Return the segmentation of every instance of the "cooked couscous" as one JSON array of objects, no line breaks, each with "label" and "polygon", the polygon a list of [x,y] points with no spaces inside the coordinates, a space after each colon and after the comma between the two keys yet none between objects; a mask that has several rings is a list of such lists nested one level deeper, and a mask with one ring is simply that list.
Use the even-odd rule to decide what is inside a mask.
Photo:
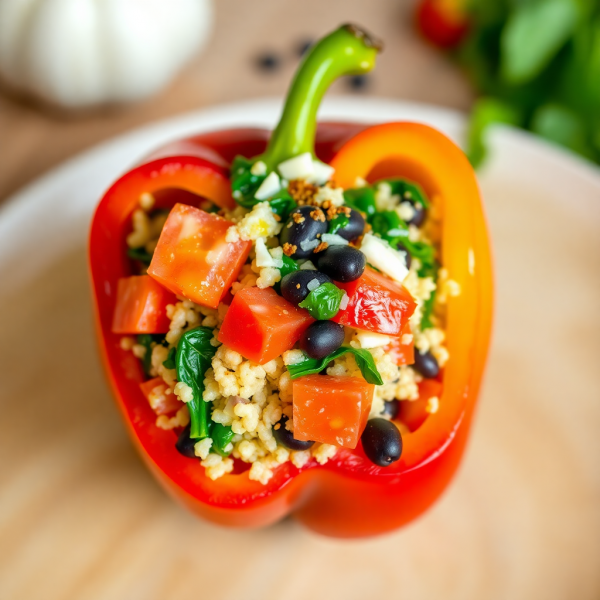
[{"label": "cooked couscous", "polygon": [[[323,181],[301,176],[288,181],[276,174],[277,182],[264,179],[260,187],[272,186],[265,197],[285,190],[291,201],[285,211],[264,200],[230,210],[219,210],[208,202],[200,205],[207,215],[229,221],[223,244],[249,243],[249,251],[228,292],[214,309],[178,294],[165,307],[169,330],[163,335],[133,337],[123,335],[120,347],[133,353],[145,366],[147,378],[157,383],[146,395],[150,406],[157,413],[156,427],[174,430],[173,443],[188,456],[195,456],[208,477],[215,479],[233,471],[236,461],[250,465],[249,478],[267,484],[278,466],[289,461],[300,470],[312,460],[322,464],[334,458],[340,446],[328,439],[304,441],[295,437],[293,366],[301,369],[305,362],[319,360],[324,353],[305,332],[319,322],[340,330],[338,343],[324,349],[327,357],[342,347],[355,350],[340,353],[324,363],[318,372],[329,377],[365,379],[364,352],[370,357],[371,371],[377,372],[377,383],[371,386],[367,418],[393,419],[400,433],[408,432],[411,425],[402,421],[402,403],[420,400],[420,381],[437,377],[449,358],[444,342],[444,306],[448,297],[461,293],[445,268],[439,268],[439,224],[435,214],[436,198],[431,205],[418,187],[402,180],[388,180],[370,185],[358,179],[354,189],[345,191],[335,185],[331,171]],[[238,293],[266,289],[294,307],[303,304],[311,310],[310,325],[282,353],[265,361],[222,342],[221,328]],[[209,330],[212,355],[200,382],[202,401],[208,406],[210,422],[227,430],[225,446],[216,449],[213,437],[190,438],[188,404],[194,400],[194,389],[178,378],[176,355],[183,335],[198,328]],[[402,288],[414,305],[411,313],[400,326],[386,324],[368,329],[354,326],[351,319],[337,318],[353,299],[349,281],[359,280],[367,272],[389,283],[390,289]],[[157,207],[151,194],[144,193],[132,217],[131,233],[127,237],[127,246],[140,275],[152,272],[155,249],[163,244],[170,213]],[[326,283],[340,293],[338,300],[325,299],[335,305],[330,315],[319,315],[319,307],[293,301],[297,292],[306,300]],[[424,398],[426,414],[439,410],[439,395]],[[266,166],[257,160],[249,171],[255,177],[265,177]],[[360,273],[345,276],[358,256]],[[234,182],[233,198],[242,196]],[[336,286],[339,279],[348,281],[347,286]],[[322,344],[330,344],[327,331]],[[248,174],[240,167],[239,177]]]}]

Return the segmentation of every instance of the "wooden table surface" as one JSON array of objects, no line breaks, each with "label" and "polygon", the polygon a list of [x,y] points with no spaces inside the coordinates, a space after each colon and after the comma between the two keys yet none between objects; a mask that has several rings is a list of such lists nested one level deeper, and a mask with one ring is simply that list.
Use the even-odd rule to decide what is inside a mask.
[{"label": "wooden table surface", "polygon": [[[592,221],[584,232],[574,226],[567,210],[506,183],[500,198],[490,179],[488,200],[498,264],[498,318],[489,372],[466,461],[446,495],[426,516],[391,536],[358,542],[323,539],[288,520],[267,530],[248,532],[222,529],[193,518],[169,499],[154,482],[130,446],[103,379],[92,340],[83,249],[68,255],[18,294],[4,294],[0,322],[2,373],[0,388],[0,599],[5,600],[171,599],[262,600],[399,598],[416,599],[596,599],[600,597],[600,435],[598,360],[600,331],[598,313],[598,244]],[[467,84],[446,59],[421,43],[411,30],[411,0],[254,0],[218,0],[216,25],[210,47],[162,95],[140,105],[76,115],[60,115],[0,94],[0,201],[47,170],[93,144],[141,124],[192,109],[254,97],[282,95],[297,62],[295,47],[304,39],[318,36],[347,19],[362,23],[384,38],[387,46],[368,90],[356,92],[468,109],[472,96]],[[269,74],[254,69],[252,58],[267,49],[286,57],[281,69]],[[547,227],[529,226],[543,212]],[[532,247],[526,262],[515,250]],[[349,92],[340,82],[332,93]]]}]

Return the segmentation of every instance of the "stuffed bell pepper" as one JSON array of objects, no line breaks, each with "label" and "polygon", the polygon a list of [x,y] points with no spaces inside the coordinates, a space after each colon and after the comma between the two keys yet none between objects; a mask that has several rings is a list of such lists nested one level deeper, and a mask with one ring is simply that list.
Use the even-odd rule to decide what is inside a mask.
[{"label": "stuffed bell pepper", "polygon": [[166,490],[194,512],[217,523],[242,527],[269,525],[290,514],[315,531],[338,537],[357,537],[391,531],[421,514],[443,491],[455,471],[465,445],[487,353],[491,321],[492,287],[489,245],[477,183],[465,155],[443,135],[426,125],[403,122],[377,124],[317,123],[317,109],[326,90],[339,76],[365,73],[373,67],[381,44],[361,28],[346,24],[319,41],[305,57],[290,88],[279,123],[273,132],[255,129],[217,131],[182,140],[159,150],[116,182],[100,201],[92,225],[89,250],[99,339],[107,373],[125,423],[143,458]]}]

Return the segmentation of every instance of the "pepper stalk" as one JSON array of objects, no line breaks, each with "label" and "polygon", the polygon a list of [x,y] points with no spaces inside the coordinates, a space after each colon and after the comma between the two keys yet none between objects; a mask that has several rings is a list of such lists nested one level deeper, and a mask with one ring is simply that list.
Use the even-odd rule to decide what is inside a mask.
[{"label": "pepper stalk", "polygon": [[274,170],[281,162],[308,152],[315,158],[314,148],[317,122],[317,112],[325,92],[336,79],[342,76],[365,74],[373,69],[378,52],[383,48],[382,43],[362,28],[353,24],[345,24],[320,40],[307,54],[297,71],[287,95],[282,115],[271,137],[267,148],[263,155],[256,157],[255,161],[261,160],[266,164],[268,172]]}]

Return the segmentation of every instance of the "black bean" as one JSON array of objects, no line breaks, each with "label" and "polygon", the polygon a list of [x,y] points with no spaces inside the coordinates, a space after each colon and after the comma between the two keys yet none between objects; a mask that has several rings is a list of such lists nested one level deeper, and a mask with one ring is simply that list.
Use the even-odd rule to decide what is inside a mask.
[{"label": "black bean", "polygon": [[412,257],[408,250],[406,248],[402,243],[398,243],[396,247],[397,247],[397,249],[405,254],[406,264],[407,269],[410,269],[410,267],[412,263]]},{"label": "black bean", "polygon": [[312,281],[316,279],[319,285],[332,281],[328,276],[318,271],[312,270],[299,270],[288,274],[283,277],[280,288],[282,296],[287,300],[296,306],[305,299],[312,290],[308,290],[308,284]]},{"label": "black bean", "polygon": [[301,441],[294,438],[293,433],[287,429],[285,425],[288,420],[286,416],[283,416],[278,423],[274,426],[273,431],[274,436],[278,443],[292,450],[299,451],[308,449],[314,445],[315,441]]},{"label": "black bean", "polygon": [[189,458],[196,458],[194,450],[194,446],[200,440],[190,438],[190,426],[188,425],[180,434],[175,445],[176,448],[180,454]]},{"label": "black bean", "polygon": [[370,79],[365,75],[354,75],[347,78],[348,85],[352,90],[357,91],[363,91],[368,87],[370,83]]},{"label": "black bean", "polygon": [[275,71],[280,67],[281,61],[279,55],[274,52],[268,51],[263,53],[256,57],[256,64],[259,69],[267,72],[271,72]]},{"label": "black bean", "polygon": [[331,277],[333,280],[345,283],[353,281],[357,279],[363,274],[366,264],[366,256],[359,250],[350,246],[331,246],[316,255],[315,264],[318,270]]},{"label": "black bean", "polygon": [[365,226],[365,220],[361,213],[353,209],[350,209],[349,223],[344,227],[339,229],[336,233],[340,236],[349,241],[353,241],[354,240],[363,234]]},{"label": "black bean", "polygon": [[324,358],[339,348],[342,344],[344,340],[344,330],[343,326],[328,320],[321,320],[313,323],[307,328],[300,338],[299,343],[300,347],[310,358],[319,359]]},{"label": "black bean", "polygon": [[415,227],[420,227],[424,221],[426,216],[426,210],[423,205],[414,201],[412,198],[404,196],[401,201],[410,203],[414,211],[414,215],[410,220],[406,221],[407,224],[417,226]]},{"label": "black bean", "polygon": [[296,46],[298,56],[301,57],[305,55],[312,46],[314,42],[312,39],[307,38],[298,43],[297,48]]},{"label": "black bean", "polygon": [[397,400],[393,400],[389,401],[384,401],[384,409],[383,414],[389,416],[393,420],[397,418],[399,414],[400,408],[400,402]]},{"label": "black bean", "polygon": [[439,373],[439,365],[435,357],[429,352],[421,353],[415,348],[413,368],[423,376],[428,379],[435,378]]},{"label": "black bean", "polygon": [[366,455],[373,463],[379,466],[386,467],[399,460],[402,452],[402,439],[399,431],[395,424],[383,418],[375,418],[369,420],[361,437],[363,448]]},{"label": "black bean", "polygon": [[302,206],[293,210],[289,217],[280,234],[280,242],[282,246],[287,243],[295,247],[294,252],[288,255],[292,258],[296,259],[301,258],[307,258],[313,254],[314,247],[305,249],[302,248],[302,242],[307,243],[317,241],[320,243],[319,236],[327,232],[328,226],[325,216],[322,210],[312,206]]}]

